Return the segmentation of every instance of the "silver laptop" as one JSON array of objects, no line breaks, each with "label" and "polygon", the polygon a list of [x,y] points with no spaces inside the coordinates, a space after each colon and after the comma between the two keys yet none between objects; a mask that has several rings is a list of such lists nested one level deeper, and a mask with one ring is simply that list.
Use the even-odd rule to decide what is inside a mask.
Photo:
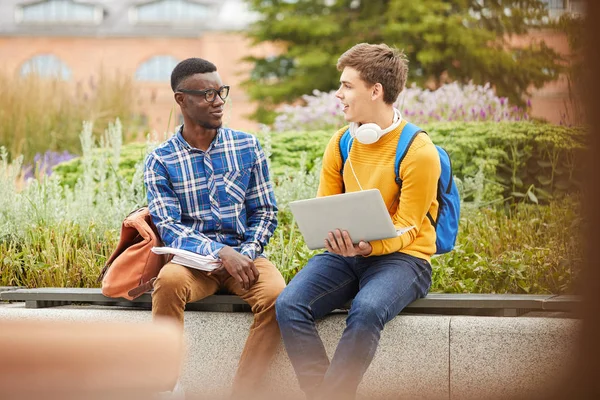
[{"label": "silver laptop", "polygon": [[397,233],[380,192],[377,188],[361,191],[297,201],[289,203],[290,208],[309,249],[319,249],[325,247],[324,242],[330,232],[338,229],[347,231],[355,244],[362,240],[367,241],[396,237]]}]

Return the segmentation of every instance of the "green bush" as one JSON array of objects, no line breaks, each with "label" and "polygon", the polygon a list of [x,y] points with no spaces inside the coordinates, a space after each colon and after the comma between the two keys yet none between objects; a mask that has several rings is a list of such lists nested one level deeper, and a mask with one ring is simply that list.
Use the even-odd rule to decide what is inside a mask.
[{"label": "green bush", "polygon": [[528,122],[511,123],[507,122],[460,123],[459,122],[434,124],[428,127],[428,131],[435,143],[445,148],[451,155],[454,174],[465,183],[464,200],[478,203],[511,198],[526,198],[534,202],[564,195],[580,189],[581,157],[584,151],[586,140],[584,128],[571,128],[547,124]]},{"label": "green bush", "polygon": [[287,132],[267,134],[256,134],[266,151],[270,151],[271,172],[275,176],[286,175],[290,170],[298,170],[300,167],[302,154],[304,153],[306,167],[309,171],[313,169],[315,160],[322,158],[326,146],[334,132],[326,131],[313,131],[309,132]]},{"label": "green bush", "polygon": [[[136,166],[143,161],[147,152],[147,145],[140,143],[132,143],[122,147],[119,158],[118,176],[131,183],[133,176],[136,171]],[[53,172],[58,176],[60,176],[62,184],[72,188],[74,187],[78,179],[82,177],[84,168],[81,156],[59,164],[54,167]],[[94,148],[92,151],[92,158],[94,162],[101,160],[105,160],[109,162],[112,161],[113,153],[110,149],[104,148]]]},{"label": "green bush", "polygon": [[[585,147],[585,131],[581,128],[572,128],[529,122],[505,122],[499,123],[485,122],[453,123],[434,123],[424,127],[435,143],[443,147],[451,154],[454,175],[462,182],[463,200],[482,204],[509,199],[547,202],[551,198],[579,190],[580,159]],[[312,132],[288,132],[257,135],[270,159],[272,175],[277,179],[300,167],[301,157],[305,157],[305,164],[308,170],[312,170],[315,160],[321,159],[325,148],[334,132],[316,131]],[[137,163],[143,160],[146,147],[140,144],[131,144],[123,146],[118,175],[131,181]],[[64,183],[72,187],[82,172],[81,159],[74,159],[56,167],[55,171],[62,179]]]}]

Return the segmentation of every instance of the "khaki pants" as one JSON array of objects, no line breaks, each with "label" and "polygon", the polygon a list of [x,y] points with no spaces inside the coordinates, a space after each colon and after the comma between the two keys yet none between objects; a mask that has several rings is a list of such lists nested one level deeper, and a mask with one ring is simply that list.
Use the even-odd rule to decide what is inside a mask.
[{"label": "khaki pants", "polygon": [[170,317],[175,319],[183,330],[185,305],[216,293],[219,289],[223,289],[242,298],[251,306],[254,317],[247,340],[240,359],[233,386],[233,394],[249,394],[254,391],[265,373],[280,342],[280,333],[275,314],[275,302],[278,296],[285,286],[285,282],[281,274],[273,264],[265,258],[257,258],[254,262],[260,275],[258,281],[247,291],[228,274],[209,275],[205,272],[196,270],[172,263],[166,264],[161,270],[154,284],[154,291],[152,297],[152,309],[153,317]]}]

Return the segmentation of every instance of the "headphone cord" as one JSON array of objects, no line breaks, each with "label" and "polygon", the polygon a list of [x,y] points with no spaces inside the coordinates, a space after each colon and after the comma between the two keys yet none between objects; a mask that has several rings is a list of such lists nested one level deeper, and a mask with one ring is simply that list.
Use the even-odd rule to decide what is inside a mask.
[{"label": "headphone cord", "polygon": [[361,185],[354,170],[350,157],[350,148],[351,142],[355,139],[352,139],[348,141],[348,146],[347,153],[348,155],[347,160],[350,166],[352,172],[356,181],[357,182],[360,189],[362,192],[364,190]]}]

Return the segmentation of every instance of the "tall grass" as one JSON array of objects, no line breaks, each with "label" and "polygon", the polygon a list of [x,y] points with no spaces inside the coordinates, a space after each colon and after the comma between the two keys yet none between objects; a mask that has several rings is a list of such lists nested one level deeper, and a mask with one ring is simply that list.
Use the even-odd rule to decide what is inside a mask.
[{"label": "tall grass", "polygon": [[98,138],[116,116],[127,126],[134,130],[138,122],[135,113],[137,91],[133,80],[125,75],[111,75],[100,69],[96,77],[91,77],[85,82],[80,81],[75,83],[61,80],[57,78],[43,78],[34,73],[24,76],[16,76],[0,71],[0,145],[8,149],[9,157],[23,155],[26,163],[31,162],[36,153],[43,153],[48,150],[59,151],[67,150],[72,153],[80,153],[79,136],[82,120],[90,120],[94,122],[94,135]]},{"label": "tall grass", "polygon": [[482,208],[464,207],[457,244],[453,252],[432,259],[433,273],[432,291],[482,293],[567,293],[575,291],[581,265],[583,264],[583,245],[582,234],[584,222],[580,212],[578,196],[568,196],[543,206],[525,203],[520,203],[505,207],[486,207]]}]

